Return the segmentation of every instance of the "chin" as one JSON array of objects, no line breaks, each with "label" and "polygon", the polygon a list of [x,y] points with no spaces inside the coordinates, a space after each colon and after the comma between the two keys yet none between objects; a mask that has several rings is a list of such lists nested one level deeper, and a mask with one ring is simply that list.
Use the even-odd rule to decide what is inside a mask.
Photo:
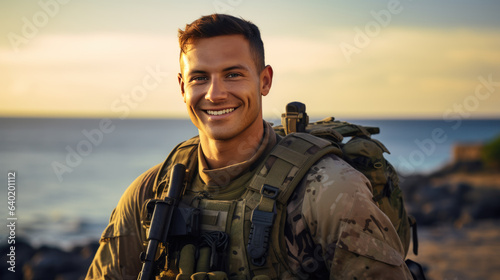
[{"label": "chin", "polygon": [[228,140],[229,140],[235,137],[238,133],[236,133],[233,129],[229,128],[221,128],[217,129],[208,131],[207,136],[212,139],[221,141]]},{"label": "chin", "polygon": [[228,133],[212,133],[208,135],[210,136],[209,137],[214,140],[221,141],[229,140],[235,137],[232,134]]}]

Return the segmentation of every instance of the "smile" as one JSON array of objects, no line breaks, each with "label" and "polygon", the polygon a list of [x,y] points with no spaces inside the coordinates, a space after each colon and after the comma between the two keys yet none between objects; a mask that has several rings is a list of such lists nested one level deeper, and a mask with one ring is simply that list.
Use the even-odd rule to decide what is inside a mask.
[{"label": "smile", "polygon": [[229,108],[231,109],[216,110],[218,111],[212,110],[207,110],[206,112],[210,115],[216,116],[230,113],[234,111],[235,109],[233,108]]}]

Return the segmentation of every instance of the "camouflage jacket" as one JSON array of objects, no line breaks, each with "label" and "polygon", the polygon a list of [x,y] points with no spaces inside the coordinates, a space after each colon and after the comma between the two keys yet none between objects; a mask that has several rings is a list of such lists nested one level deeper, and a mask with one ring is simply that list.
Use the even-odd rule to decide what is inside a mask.
[{"label": "camouflage jacket", "polygon": [[[281,271],[280,279],[412,279],[409,271],[404,262],[404,250],[398,236],[389,219],[377,206],[373,201],[370,183],[366,178],[336,155],[330,154],[320,159],[309,171],[296,188],[287,206],[284,230],[287,251],[287,265],[290,271]],[[143,243],[146,239],[146,231],[141,225],[141,211],[146,200],[155,196],[151,184],[160,167],[159,165],[150,169],[134,181],[123,195],[111,216],[109,224],[102,234],[99,249],[89,269],[86,279],[136,279],[142,265],[139,259],[140,252],[145,250]],[[265,140],[255,157],[241,166],[247,166],[255,161],[263,160],[264,156],[276,144],[274,132],[267,125]],[[202,172],[202,182],[207,180],[207,176],[216,178],[221,172]],[[244,176],[245,171],[241,174],[231,173],[235,177]]]}]

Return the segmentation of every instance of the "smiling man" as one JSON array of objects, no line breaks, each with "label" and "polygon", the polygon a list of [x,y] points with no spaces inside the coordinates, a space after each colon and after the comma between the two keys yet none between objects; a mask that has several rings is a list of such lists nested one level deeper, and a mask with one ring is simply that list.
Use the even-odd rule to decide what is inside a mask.
[{"label": "smiling man", "polygon": [[[150,218],[147,214],[147,201],[152,198],[163,199],[168,189],[169,172],[175,164],[182,163],[187,167],[185,187],[179,209],[191,213],[186,222],[174,222],[170,225],[169,240],[159,249],[157,279],[243,279],[254,280],[277,279],[412,279],[404,260],[405,252],[392,223],[373,201],[370,182],[333,152],[318,156],[303,174],[295,188],[287,188],[304,163],[301,159],[311,158],[328,145],[325,140],[308,135],[296,136],[309,142],[289,137],[283,140],[262,117],[262,98],[271,92],[273,69],[264,63],[264,49],[258,28],[250,22],[228,15],[216,14],[200,18],[179,31],[180,61],[179,85],[189,116],[199,131],[199,135],[180,144],[172,151],[165,162],[152,168],[135,180],[120,199],[100,240],[100,247],[88,272],[87,279],[136,279],[141,269],[140,253],[145,251]],[[293,157],[283,156],[283,150],[291,150]],[[290,163],[295,164],[293,168],[283,168]],[[199,234],[192,228],[197,226],[201,229]]]},{"label": "smiling man", "polygon": [[[264,67],[252,50],[248,40],[242,35],[224,35],[215,37],[199,39],[195,42],[186,41],[180,58],[181,72],[178,77],[181,90],[189,114],[192,121],[199,130],[201,146],[204,147],[204,155],[210,168],[218,168],[226,166],[229,161],[241,162],[247,160],[250,153],[257,148],[262,137],[264,129],[262,118],[262,97],[267,95],[271,87],[273,71],[270,65]],[[248,153],[242,153],[238,149],[244,141],[251,146]]]}]

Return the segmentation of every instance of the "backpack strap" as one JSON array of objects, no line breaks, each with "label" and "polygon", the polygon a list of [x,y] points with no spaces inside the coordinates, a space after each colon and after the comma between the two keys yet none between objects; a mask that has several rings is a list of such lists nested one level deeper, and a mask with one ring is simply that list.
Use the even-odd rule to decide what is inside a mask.
[{"label": "backpack strap", "polygon": [[[250,182],[248,189],[261,194],[260,200],[252,213],[251,219],[252,223],[251,232],[247,248],[253,265],[258,267],[265,265],[269,244],[272,238],[274,257],[282,264],[287,266],[286,257],[286,247],[282,227],[286,211],[286,204],[296,187],[315,162],[327,154],[332,153],[341,156],[341,150],[329,141],[314,136],[308,133],[292,133],[286,135],[274,148],[264,161],[263,165]],[[279,233],[271,236],[272,231],[276,232],[277,228]],[[273,224],[278,216],[278,225]]]},{"label": "backpack strap", "polygon": [[280,204],[286,204],[296,186],[309,170],[312,165],[322,157],[327,154],[332,153],[341,157],[342,153],[339,147],[332,145],[332,142],[316,137],[308,133],[293,133],[285,136],[274,148],[264,161],[264,164],[251,181],[248,188],[255,192],[260,192],[265,185],[279,189],[276,199]]},{"label": "backpack strap", "polygon": [[197,153],[199,142],[199,138],[200,137],[196,136],[177,145],[168,156],[157,173],[154,184],[154,188],[153,190],[157,197],[161,197],[163,192],[169,181],[170,173],[170,168],[176,163],[180,163],[187,167],[186,174],[186,179],[188,184],[190,184],[193,177],[193,172],[197,172]]}]

